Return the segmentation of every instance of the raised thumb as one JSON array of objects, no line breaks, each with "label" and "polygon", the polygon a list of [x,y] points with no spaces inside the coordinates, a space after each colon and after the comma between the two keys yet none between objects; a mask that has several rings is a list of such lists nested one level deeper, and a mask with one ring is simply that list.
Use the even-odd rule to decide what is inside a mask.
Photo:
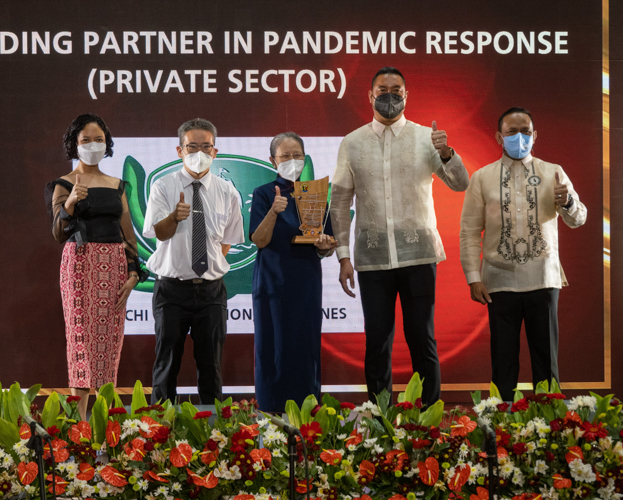
[{"label": "raised thumb", "polygon": [[185,201],[184,192],[182,192],[184,191],[180,192],[180,203],[185,203]]},{"label": "raised thumb", "polygon": [[280,197],[281,195],[280,188],[281,187],[277,186],[275,187],[276,197]]},{"label": "raised thumb", "polygon": [[433,121],[432,124],[432,129],[433,131],[437,131],[438,130],[437,126],[436,121]]}]

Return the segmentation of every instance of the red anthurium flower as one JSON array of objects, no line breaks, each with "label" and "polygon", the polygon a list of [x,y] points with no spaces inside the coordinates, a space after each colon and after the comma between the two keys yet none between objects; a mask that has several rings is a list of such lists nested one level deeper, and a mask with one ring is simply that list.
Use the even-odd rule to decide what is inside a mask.
[{"label": "red anthurium flower", "polygon": [[322,435],[323,431],[319,423],[314,421],[309,424],[303,424],[300,429],[302,435],[307,442],[313,442],[316,436]]},{"label": "red anthurium flower", "polygon": [[100,472],[101,477],[108,483],[114,486],[118,487],[122,487],[128,484],[125,476],[115,469],[109,465],[106,465]]},{"label": "red anthurium flower", "polygon": [[183,443],[178,446],[172,449],[170,453],[170,460],[172,464],[176,467],[180,468],[186,466],[191,460],[193,455],[191,446],[185,443]]},{"label": "red anthurium flower", "polygon": [[[54,482],[48,487],[48,491],[52,494],[55,489],[56,495],[61,495],[65,492],[66,488],[69,484],[69,482],[65,480],[59,475],[54,475],[49,474],[46,478],[47,481]],[[55,488],[53,488],[53,484],[55,484]]]},{"label": "red anthurium flower", "polygon": [[217,460],[219,453],[218,449],[214,450],[215,451],[210,451],[207,444],[206,444],[203,451],[200,455],[200,458],[202,462],[206,465],[208,465]]},{"label": "red anthurium flower", "polygon": [[149,470],[143,474],[143,479],[144,479],[151,482],[156,481],[164,483],[169,483],[170,481],[159,475],[153,471]]},{"label": "red anthurium flower", "polygon": [[28,424],[24,423],[21,427],[19,431],[20,439],[30,439],[31,435],[31,430]]},{"label": "red anthurium flower", "polygon": [[[497,449],[497,453],[498,459],[500,459],[508,456],[508,453],[506,449],[499,447]],[[483,458],[487,458],[487,453],[485,452],[481,452],[477,454]]]},{"label": "red anthurium flower", "polygon": [[565,456],[567,463],[571,463],[573,461],[578,459],[583,460],[584,456],[582,450],[579,446],[573,446],[568,448],[568,452]]},{"label": "red anthurium flower", "polygon": [[312,489],[313,485],[310,479],[309,483],[305,482],[307,481],[299,480],[296,487],[296,491],[301,494],[306,493]]},{"label": "red anthurium flower", "polygon": [[571,480],[567,478],[563,478],[561,474],[558,473],[553,475],[554,482],[553,484],[554,488],[559,489],[571,488],[572,484]]},{"label": "red anthurium flower", "polygon": [[[60,439],[54,439],[51,443],[54,456],[54,462],[58,463],[66,461],[70,456],[69,452],[65,447],[69,444],[65,441]],[[50,446],[51,445],[47,444],[43,447],[45,452],[44,456],[45,460],[51,456],[50,451]]]},{"label": "red anthurium flower", "polygon": [[581,429],[585,432],[583,436],[585,440],[590,442],[600,438],[604,438],[608,435],[608,431],[604,427],[602,422],[593,423],[586,421],[581,425]]},{"label": "red anthurium flower", "polygon": [[245,429],[251,432],[252,436],[254,437],[259,435],[260,431],[258,430],[259,426],[259,424],[255,423],[257,424],[247,425],[241,424],[241,429]]},{"label": "red anthurium flower", "polygon": [[148,416],[141,417],[141,421],[148,424],[150,429],[146,432],[141,430],[139,430],[140,435],[145,438],[152,438],[155,432],[161,425],[152,418]]},{"label": "red anthurium flower", "polygon": [[128,456],[130,460],[135,461],[143,461],[146,454],[145,447],[145,442],[139,438],[135,438],[131,443],[127,443],[125,447],[125,452]]},{"label": "red anthurium flower", "polygon": [[262,448],[260,449],[253,449],[250,453],[253,460],[257,463],[264,464],[264,462],[268,462],[269,466],[272,461],[272,455],[270,451],[266,448]]},{"label": "red anthurium flower", "polygon": [[218,485],[218,479],[211,471],[205,478],[195,473],[187,468],[186,470],[194,484],[197,486],[202,486],[209,489],[212,489]]},{"label": "red anthurium flower", "polygon": [[353,498],[353,500],[373,500],[369,495],[365,495],[365,494],[358,498]]},{"label": "red anthurium flower", "polygon": [[424,484],[430,486],[434,485],[437,481],[439,476],[439,465],[437,460],[433,457],[429,457],[423,462],[419,462],[418,466],[420,478]]},{"label": "red anthurium flower", "polygon": [[335,450],[329,450],[323,451],[320,455],[320,459],[326,463],[330,465],[337,465],[341,463],[342,458],[342,454]]},{"label": "red anthurium flower", "polygon": [[233,434],[231,441],[231,446],[239,446],[243,448],[243,449],[254,445],[248,443],[247,440],[253,441],[253,435],[250,430],[243,428],[241,430]]},{"label": "red anthurium flower", "polygon": [[489,498],[489,493],[488,489],[479,486],[478,488],[477,486],[477,494],[473,494],[470,496],[470,500],[488,500]]},{"label": "red anthurium flower", "polygon": [[411,440],[414,449],[421,449],[426,447],[430,445],[431,441],[427,439],[416,438]]},{"label": "red anthurium flower", "polygon": [[255,499],[254,495],[248,494],[242,494],[234,497],[233,500],[253,500]]},{"label": "red anthurium flower", "polygon": [[95,470],[90,464],[86,463],[80,463],[79,470],[80,468],[80,473],[77,474],[77,479],[87,481],[93,479],[95,472]]},{"label": "red anthurium flower", "polygon": [[375,465],[367,460],[363,460],[360,464],[359,472],[360,476],[359,483],[364,484],[368,483],[374,479],[376,469]]},{"label": "red anthurium flower", "polygon": [[568,411],[567,410],[566,415],[564,420],[567,425],[570,422],[577,422],[578,424],[582,424],[582,420],[581,418],[576,412],[572,411]]},{"label": "red anthurium flower", "polygon": [[19,479],[22,484],[27,485],[31,484],[36,478],[39,470],[38,465],[34,461],[29,463],[21,462],[18,466],[18,475]]},{"label": "red anthurium flower", "polygon": [[119,442],[121,433],[121,429],[120,425],[118,421],[108,421],[107,425],[106,434],[106,438],[107,442],[110,447],[115,447]]},{"label": "red anthurium flower", "polygon": [[73,425],[72,426],[69,432],[69,436],[70,440],[77,444],[81,444],[81,437],[89,441],[90,441],[92,436],[92,431],[91,427],[88,422],[82,421],[77,424]]},{"label": "red anthurium flower", "polygon": [[408,500],[403,495],[399,494],[396,494],[394,495],[387,500]]},{"label": "red anthurium flower", "polygon": [[456,424],[452,426],[451,435],[454,437],[459,436],[464,437],[471,432],[477,427],[477,423],[471,420],[468,416],[464,415],[459,418]]},{"label": "red anthurium flower", "polygon": [[466,464],[466,465],[462,467],[457,467],[456,471],[454,475],[450,480],[448,484],[449,489],[453,491],[459,491],[467,482],[469,478],[471,471],[470,466]]},{"label": "red anthurium flower", "polygon": [[363,435],[359,433],[358,433],[357,429],[354,429],[351,433],[349,437],[345,440],[345,444],[348,446],[353,445],[357,445],[363,441]]}]

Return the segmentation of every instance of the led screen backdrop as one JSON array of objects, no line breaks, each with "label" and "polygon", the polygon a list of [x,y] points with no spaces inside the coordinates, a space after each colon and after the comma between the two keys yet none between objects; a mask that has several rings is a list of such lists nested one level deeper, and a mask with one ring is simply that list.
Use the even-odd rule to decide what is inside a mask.
[{"label": "led screen backdrop", "polygon": [[[0,381],[61,387],[67,386],[64,331],[58,281],[61,246],[53,241],[42,195],[44,183],[67,173],[73,166],[62,158],[62,135],[74,116],[90,110],[103,117],[115,137],[115,156],[102,162],[102,170],[131,182],[132,218],[138,233],[152,181],[181,166],[175,151],[177,126],[199,115],[217,125],[219,156],[211,169],[236,187],[245,220],[246,241],[230,251],[228,326],[224,372],[226,393],[253,393],[253,330],[250,284],[255,247],[248,238],[248,216],[253,188],[276,177],[268,162],[270,138],[289,129],[302,135],[314,167],[307,173],[314,177],[332,176],[340,139],[373,118],[367,95],[372,75],[383,65],[397,66],[405,75],[408,93],[406,118],[429,127],[433,120],[448,133],[450,143],[462,157],[470,173],[500,157],[501,151],[494,138],[498,116],[512,105],[532,110],[538,135],[534,155],[564,167],[589,212],[587,225],[573,231],[560,223],[561,260],[570,285],[559,297],[561,381],[569,388],[607,388],[618,383],[611,361],[616,342],[617,308],[609,297],[618,297],[616,255],[610,252],[610,211],[619,202],[609,176],[610,155],[619,151],[616,81],[613,75],[610,92],[609,65],[615,75],[620,61],[620,29],[620,7],[607,1],[523,2],[520,9],[484,1],[422,1],[391,5],[368,2],[201,2],[197,1],[88,4],[71,1],[54,4],[47,2],[4,2],[0,7],[0,141],[5,177],[1,186],[5,227],[0,257],[4,265],[2,295],[2,349],[0,353]],[[487,310],[471,301],[459,261],[459,223],[463,196],[435,180],[434,195],[439,228],[448,259],[438,266],[435,322],[444,391],[475,389],[489,382],[490,372]],[[339,263],[333,258],[323,261],[323,386],[333,392],[363,391],[364,334],[360,302],[345,295],[338,282]],[[125,341],[118,384],[123,388],[140,379],[150,386],[154,344],[150,282],[136,290],[128,303]],[[412,371],[398,311],[394,352],[395,384],[407,382]],[[179,382],[190,393],[196,380],[190,346]],[[530,382],[529,358],[524,351],[521,382]],[[155,242],[141,238],[141,254],[148,258]],[[613,219],[612,240],[615,246],[618,230]]]}]

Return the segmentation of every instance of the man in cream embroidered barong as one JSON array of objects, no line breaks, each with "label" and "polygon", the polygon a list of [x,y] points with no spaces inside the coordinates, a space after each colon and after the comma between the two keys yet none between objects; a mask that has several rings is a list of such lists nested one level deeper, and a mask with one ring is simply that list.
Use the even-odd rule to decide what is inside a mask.
[{"label": "man in cream embroidered barong", "polygon": [[472,299],[488,306],[491,340],[492,378],[504,400],[511,401],[518,381],[521,325],[524,321],[531,359],[533,383],[554,379],[559,380],[557,357],[558,351],[558,330],[557,307],[560,287],[568,285],[558,255],[558,215],[571,229],[585,224],[587,212],[562,167],[531,156],[531,151],[537,135],[530,112],[522,108],[511,108],[499,118],[496,140],[504,148],[502,159],[482,168],[473,174],[466,192],[461,221],[461,261],[471,292]]},{"label": "man in cream embroidered barong", "polygon": [[391,358],[394,334],[396,299],[399,293],[403,314],[405,338],[410,351],[413,369],[425,379],[422,398],[424,403],[430,405],[440,398],[440,372],[434,333],[434,312],[436,263],[445,260],[444,248],[436,228],[436,220],[432,195],[432,174],[436,175],[454,191],[465,191],[469,182],[468,174],[459,156],[448,145],[446,133],[437,129],[435,121],[432,128],[417,125],[404,117],[404,108],[407,98],[404,76],[395,68],[384,67],[374,76],[368,97],[374,113],[373,121],[347,135],[340,145],[335,173],[332,180],[331,211],[332,222],[338,244],[337,253],[341,268],[340,281],[345,292],[354,297],[349,287],[354,288],[354,273],[350,258],[350,209],[355,195],[356,212],[354,252],[354,267],[358,272],[366,335],[365,374],[369,397],[373,400],[384,388],[392,392]]}]

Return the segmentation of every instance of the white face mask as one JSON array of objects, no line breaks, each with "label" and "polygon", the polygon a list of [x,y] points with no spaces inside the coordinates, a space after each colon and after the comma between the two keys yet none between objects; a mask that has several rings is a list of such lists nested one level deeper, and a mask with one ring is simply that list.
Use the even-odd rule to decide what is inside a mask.
[{"label": "white face mask", "polygon": [[277,166],[277,170],[281,177],[294,183],[300,176],[304,168],[305,162],[301,160],[292,159],[281,163]]},{"label": "white face mask", "polygon": [[197,151],[199,152],[187,154],[184,158],[184,165],[190,170],[195,173],[199,174],[209,169],[214,159],[209,155],[201,151]]},{"label": "white face mask", "polygon": [[82,145],[78,145],[77,149],[77,153],[79,158],[84,164],[92,166],[97,165],[104,158],[106,151],[106,144],[99,142],[92,142]]}]

